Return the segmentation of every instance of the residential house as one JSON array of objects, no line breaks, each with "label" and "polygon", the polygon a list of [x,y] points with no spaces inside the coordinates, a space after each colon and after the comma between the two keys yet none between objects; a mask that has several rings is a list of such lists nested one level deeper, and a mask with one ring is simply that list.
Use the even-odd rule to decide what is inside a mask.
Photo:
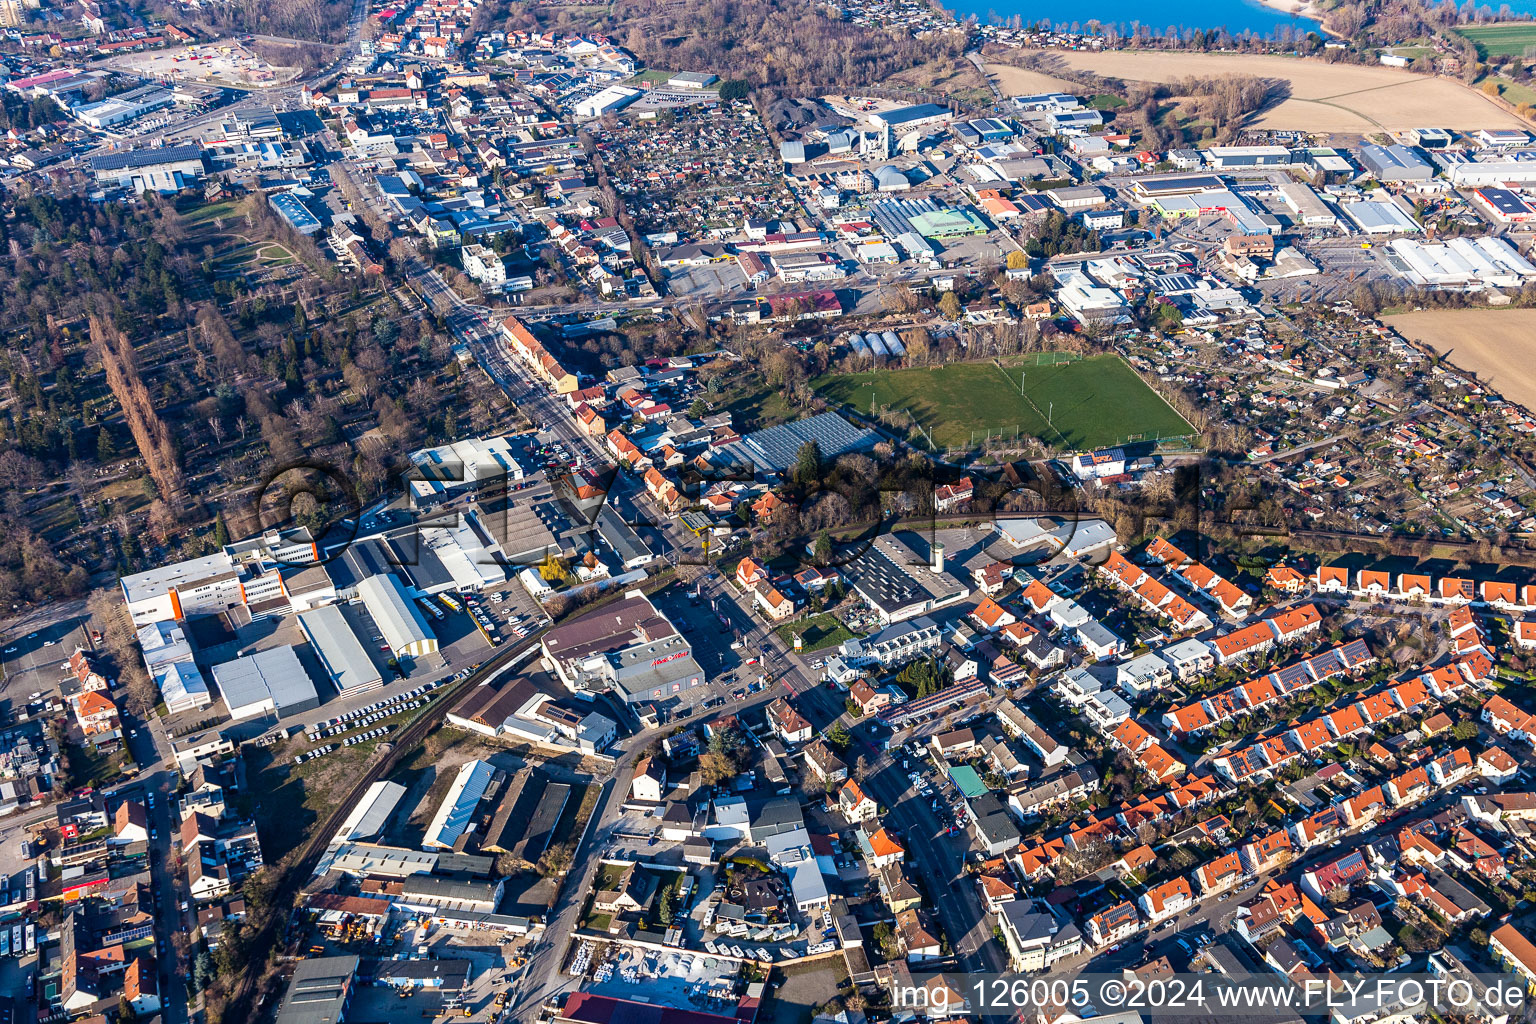
[{"label": "residential house", "polygon": [[1528,994],[1536,994],[1536,947],[1513,923],[1506,923],[1492,932],[1489,937],[1488,951],[1492,959],[1504,970],[1521,978]]},{"label": "residential house", "polygon": [[837,796],[838,809],[846,820],[855,824],[870,821],[876,817],[879,805],[863,792],[857,781],[850,779],[844,783]]},{"label": "residential house", "polygon": [[1150,888],[1138,898],[1138,905],[1141,911],[1151,923],[1155,924],[1182,912],[1193,904],[1193,893],[1188,879],[1179,877]]},{"label": "residential house", "polygon": [[786,698],[780,697],[769,704],[767,710],[767,717],[775,733],[781,741],[787,744],[799,744],[809,741],[813,733],[810,723],[794,709]]},{"label": "residential house", "polygon": [[847,766],[837,757],[826,743],[818,739],[807,746],[804,751],[804,762],[808,769],[830,789],[848,780]]},{"label": "residential house", "polygon": [[942,946],[924,911],[916,907],[910,907],[895,914],[895,932],[901,942],[908,963],[916,963],[939,958],[942,954]]},{"label": "residential house", "polygon": [[1128,902],[1120,902],[1096,914],[1086,922],[1087,938],[1092,945],[1099,948],[1124,941],[1136,933],[1141,928],[1141,920],[1135,906]]}]

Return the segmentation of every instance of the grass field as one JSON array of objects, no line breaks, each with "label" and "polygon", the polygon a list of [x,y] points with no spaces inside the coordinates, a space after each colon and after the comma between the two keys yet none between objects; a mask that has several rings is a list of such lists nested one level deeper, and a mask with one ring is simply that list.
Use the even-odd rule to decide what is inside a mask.
[{"label": "grass field", "polygon": [[786,623],[775,629],[781,640],[792,647],[795,634],[802,635],[803,642],[802,653],[808,653],[834,646],[854,638],[854,634],[830,613],[821,613],[796,622]]},{"label": "grass field", "polygon": [[[912,369],[823,376],[812,384],[830,400],[846,404],[859,413],[869,413],[872,406],[907,410],[931,436],[935,447],[968,448],[987,436],[1033,436],[1063,450],[1082,450],[1142,439],[1193,434],[1194,430],[1118,357],[1109,355],[1039,366],[1032,356],[1004,370],[991,363],[962,363],[929,369]],[[1025,394],[1020,394],[1020,372]]]},{"label": "grass field", "polygon": [[237,201],[230,200],[216,203],[206,203],[188,210],[183,216],[185,221],[189,224],[196,225],[222,217],[229,217],[238,213],[240,205]]},{"label": "grass field", "polygon": [[1527,85],[1521,84],[1500,76],[1485,77],[1482,82],[1493,81],[1497,83],[1500,97],[1508,102],[1518,105],[1536,103],[1536,91]]},{"label": "grass field", "polygon": [[296,259],[282,243],[269,242],[239,244],[233,249],[215,257],[209,265],[215,274],[226,277],[262,269],[288,266]]},{"label": "grass field", "polygon": [[1480,56],[1487,57],[1510,56],[1520,57],[1524,55],[1527,46],[1536,45],[1536,22],[1513,22],[1466,26],[1457,29],[1456,31],[1472,40],[1477,46]]},{"label": "grass field", "polygon": [[1517,105],[1521,104],[1536,105],[1536,90],[1527,85],[1510,81],[1506,79],[1500,78],[1501,88],[1500,94],[1502,98]]},{"label": "grass field", "polygon": [[665,86],[668,81],[679,72],[650,68],[638,73],[632,78],[626,81],[625,85],[638,86],[644,85],[659,86]]},{"label": "grass field", "polygon": [[795,413],[781,392],[770,388],[760,373],[750,372],[735,377],[725,392],[710,401],[712,410],[730,412],[738,430],[756,430],[782,423],[794,417]]}]

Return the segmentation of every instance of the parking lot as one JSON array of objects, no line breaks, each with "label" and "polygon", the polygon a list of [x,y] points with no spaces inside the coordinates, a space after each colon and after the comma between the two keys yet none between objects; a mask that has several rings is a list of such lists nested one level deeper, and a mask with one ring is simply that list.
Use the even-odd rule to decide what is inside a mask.
[{"label": "parking lot", "polygon": [[295,78],[303,69],[298,67],[280,67],[272,65],[233,40],[225,40],[215,44],[203,44],[121,56],[107,60],[108,66],[143,76],[219,85],[272,86],[282,84]]},{"label": "parking lot", "polygon": [[690,702],[669,710],[675,720],[743,697],[761,688],[758,679],[762,672],[760,666],[747,663],[762,656],[763,625],[746,614],[725,590],[718,578],[702,582],[697,593],[681,586],[673,586],[654,596],[653,603],[671,620],[693,647],[693,655],[704,671],[709,684],[684,694],[683,698]]},{"label": "parking lot", "polygon": [[742,290],[746,285],[746,277],[734,262],[714,263],[702,266],[672,268],[668,273],[668,289],[674,296],[695,296],[716,295]]},{"label": "parking lot", "polygon": [[3,671],[3,683],[0,687],[0,700],[8,710],[16,709],[28,701],[33,693],[50,694],[58,692],[60,680],[65,671],[64,663],[77,647],[91,648],[92,644],[86,632],[84,616],[41,627],[37,630],[10,640],[0,652],[0,667]]}]

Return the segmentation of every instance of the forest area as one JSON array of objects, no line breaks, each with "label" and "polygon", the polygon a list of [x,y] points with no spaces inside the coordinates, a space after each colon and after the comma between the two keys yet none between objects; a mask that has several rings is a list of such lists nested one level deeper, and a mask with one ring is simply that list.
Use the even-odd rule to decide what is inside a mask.
[{"label": "forest area", "polygon": [[212,39],[232,34],[253,33],[326,43],[342,42],[352,9],[350,0],[236,0],[190,7],[161,0],[151,0],[149,7],[158,16],[174,23],[183,24]]},{"label": "forest area", "polygon": [[[218,216],[192,222],[173,201],[151,197],[133,207],[39,196],[9,199],[12,215],[0,220],[0,314],[9,327],[0,357],[0,479],[10,484],[0,501],[0,602],[78,595],[96,571],[129,572],[156,561],[199,554],[260,528],[252,503],[255,487],[277,468],[301,458],[321,459],[346,474],[366,501],[390,489],[410,450],[509,421],[512,408],[482,374],[461,371],[446,331],[429,318],[403,315],[391,295],[345,276],[278,220],[258,193]],[[246,244],[280,244],[298,258],[288,279],[253,282],[223,269],[217,251]]]},{"label": "forest area", "polygon": [[[644,0],[618,0],[601,27],[644,65],[663,67],[708,67],[723,79],[746,81],[756,88],[769,87],[788,95],[808,95],[832,89],[876,85],[905,70],[932,62],[961,67],[966,36],[958,32],[918,39],[903,31],[884,31],[833,20],[804,0],[708,0],[687,4],[658,4]],[[502,4],[484,20],[505,29],[531,28],[578,32],[594,30],[590,14],[570,12],[556,6]]]}]

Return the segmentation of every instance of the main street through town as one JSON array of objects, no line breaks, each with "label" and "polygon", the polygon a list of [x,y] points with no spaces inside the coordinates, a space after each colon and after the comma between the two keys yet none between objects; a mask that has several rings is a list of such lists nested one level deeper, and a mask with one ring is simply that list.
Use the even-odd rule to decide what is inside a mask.
[{"label": "main street through town", "polygon": [[[915,793],[897,760],[871,742],[864,727],[854,724],[853,736],[868,767],[865,783],[872,797],[887,808],[886,826],[897,831],[913,853],[915,866],[931,894],[949,893],[953,898],[934,899],[938,915],[953,943],[956,965],[967,972],[1003,971],[1007,957],[993,937],[979,893],[973,885],[954,885],[963,872],[965,844],[963,836],[941,836],[944,827],[925,800]],[[591,455],[595,466],[611,464],[600,444],[580,430],[569,407],[532,379],[507,349],[498,325],[485,309],[465,302],[434,270],[417,260],[406,267],[412,287],[445,322],[504,391],[539,428]],[[700,594],[714,602],[718,614],[724,614],[747,648],[757,652],[776,685],[758,694],[751,707],[781,694],[795,697],[801,711],[822,733],[847,717],[841,697],[809,673],[804,663],[776,633],[759,622],[746,598],[717,576],[700,584]],[[545,942],[524,971],[513,1006],[532,1007],[560,990],[558,970],[564,944],[557,938],[572,933],[579,904],[598,863],[594,851],[603,848],[624,796],[634,755],[648,740],[638,736],[604,791],[591,831],[584,840],[571,872],[582,884],[566,886],[546,934],[557,937],[554,943]]]}]

